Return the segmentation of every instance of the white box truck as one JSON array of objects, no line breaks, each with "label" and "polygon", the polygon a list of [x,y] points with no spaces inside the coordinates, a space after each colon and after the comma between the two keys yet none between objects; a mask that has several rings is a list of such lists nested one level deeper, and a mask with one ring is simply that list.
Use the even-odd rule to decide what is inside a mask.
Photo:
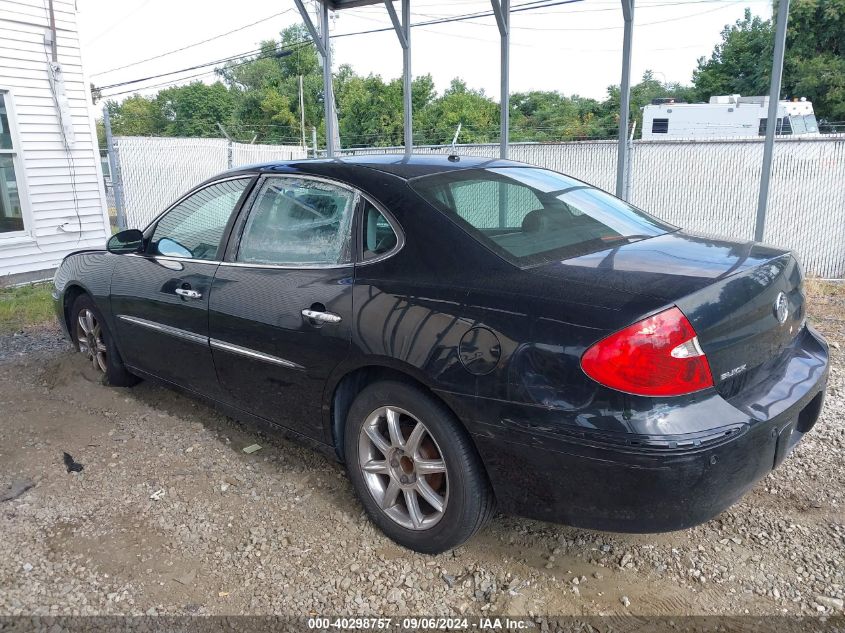
[{"label": "white box truck", "polygon": [[[760,137],[766,134],[769,97],[765,96],[742,96],[737,95],[712,96],[708,103],[683,103],[671,98],[656,99],[643,109],[642,138],[646,140]],[[776,135],[819,135],[818,126],[811,102],[803,98],[794,101],[782,100],[778,102]]]}]

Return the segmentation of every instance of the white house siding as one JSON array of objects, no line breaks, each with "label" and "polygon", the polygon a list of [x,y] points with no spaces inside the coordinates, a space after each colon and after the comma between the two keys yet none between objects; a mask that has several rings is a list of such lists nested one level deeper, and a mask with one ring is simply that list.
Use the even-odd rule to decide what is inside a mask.
[{"label": "white house siding", "polygon": [[26,212],[27,201],[23,201],[27,236],[5,237],[0,232],[0,277],[28,275],[55,268],[67,253],[80,248],[103,245],[110,231],[94,121],[89,114],[90,94],[82,69],[74,1],[53,0],[57,32],[58,61],[64,73],[66,95],[69,103],[75,140],[70,150],[66,150],[62,137],[60,123],[48,76],[49,47],[45,46],[44,35],[50,26],[45,0],[0,0],[0,89],[9,89],[13,105],[17,134],[25,168],[23,174],[17,174],[19,190],[25,191],[29,209],[28,218]]}]

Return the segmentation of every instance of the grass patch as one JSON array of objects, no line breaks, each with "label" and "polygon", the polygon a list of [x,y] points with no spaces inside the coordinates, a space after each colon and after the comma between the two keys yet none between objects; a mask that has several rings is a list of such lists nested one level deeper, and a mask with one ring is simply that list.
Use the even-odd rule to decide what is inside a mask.
[{"label": "grass patch", "polygon": [[840,297],[845,296],[845,283],[838,281],[831,281],[810,277],[805,280],[805,285],[808,297],[812,298],[833,297]]},{"label": "grass patch", "polygon": [[0,288],[0,334],[6,334],[30,327],[44,324],[55,319],[52,303],[51,290],[53,284],[46,283],[10,288]]}]

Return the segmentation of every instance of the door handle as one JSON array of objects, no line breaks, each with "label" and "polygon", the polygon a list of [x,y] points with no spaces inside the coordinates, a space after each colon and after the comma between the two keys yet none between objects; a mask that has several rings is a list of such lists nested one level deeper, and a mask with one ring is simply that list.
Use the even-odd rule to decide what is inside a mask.
[{"label": "door handle", "polygon": [[183,288],[176,288],[174,292],[178,295],[188,299],[199,299],[203,296],[201,293],[195,290]]},{"label": "door handle", "polygon": [[301,314],[308,319],[322,323],[334,324],[338,323],[343,319],[338,315],[333,313],[320,311],[309,309],[302,309]]}]

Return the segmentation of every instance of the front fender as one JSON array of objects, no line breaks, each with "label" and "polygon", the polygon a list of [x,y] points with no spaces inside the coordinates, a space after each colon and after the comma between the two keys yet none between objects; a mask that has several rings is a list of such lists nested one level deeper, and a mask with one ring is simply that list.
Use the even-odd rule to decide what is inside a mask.
[{"label": "front fender", "polygon": [[56,314],[65,335],[69,337],[69,310],[73,299],[83,292],[91,296],[95,304],[103,315],[110,330],[115,331],[114,322],[110,304],[110,291],[111,279],[118,255],[102,251],[81,251],[67,256],[59,266],[54,277],[52,295]]}]

